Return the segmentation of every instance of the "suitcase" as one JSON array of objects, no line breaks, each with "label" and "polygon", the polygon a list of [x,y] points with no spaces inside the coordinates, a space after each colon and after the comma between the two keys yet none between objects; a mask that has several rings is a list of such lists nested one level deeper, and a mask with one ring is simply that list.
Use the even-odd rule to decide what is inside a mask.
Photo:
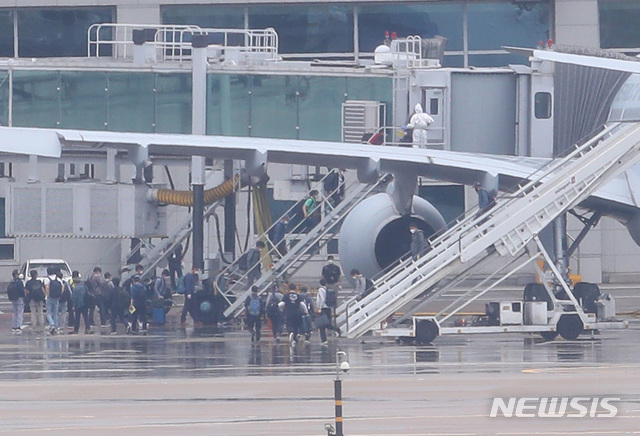
[{"label": "suitcase", "polygon": [[166,319],[165,311],[163,307],[154,307],[152,311],[152,323],[155,324],[161,325],[165,323]]}]

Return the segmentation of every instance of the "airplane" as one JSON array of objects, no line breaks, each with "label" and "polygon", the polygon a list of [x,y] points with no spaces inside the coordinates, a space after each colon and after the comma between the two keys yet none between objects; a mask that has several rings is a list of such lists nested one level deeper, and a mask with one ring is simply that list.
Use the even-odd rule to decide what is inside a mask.
[{"label": "airplane", "polygon": [[[442,215],[427,201],[415,195],[419,175],[434,180],[470,185],[479,181],[491,190],[506,193],[517,189],[518,184],[528,179],[550,159],[530,157],[490,155],[428,149],[417,149],[389,146],[383,147],[366,144],[346,144],[338,142],[177,134],[162,134],[55,129],[0,127],[0,151],[57,156],[61,147],[90,146],[126,149],[132,162],[140,169],[153,155],[180,156],[190,155],[221,159],[244,160],[247,173],[256,178],[266,175],[268,163],[297,164],[356,169],[360,183],[373,183],[386,173],[393,174],[393,181],[389,186],[386,194],[377,194],[362,202],[352,210],[341,228],[339,247],[340,261],[345,271],[358,267],[365,276],[374,276],[403,253],[398,251],[382,260],[375,247],[375,240],[387,231],[386,239],[395,240],[399,228],[390,224],[407,217],[418,222],[428,236],[447,226]],[[633,240],[640,246],[640,168],[635,167],[608,183],[580,205],[583,209],[614,218],[626,226]],[[524,50],[533,57],[560,62],[569,62],[631,72],[640,72],[640,63],[627,60],[598,58],[596,63],[591,56],[575,55],[560,56],[552,51],[519,49],[510,50]]]}]

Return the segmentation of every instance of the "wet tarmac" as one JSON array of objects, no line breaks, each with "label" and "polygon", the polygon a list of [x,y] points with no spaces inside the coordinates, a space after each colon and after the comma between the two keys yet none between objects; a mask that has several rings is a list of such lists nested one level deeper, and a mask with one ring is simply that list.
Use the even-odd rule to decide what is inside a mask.
[{"label": "wet tarmac", "polygon": [[[336,350],[346,351],[352,369],[343,376],[345,435],[459,435],[498,434],[515,435],[640,434],[640,348],[638,344],[640,325],[633,317],[628,330],[609,330],[593,337],[586,335],[575,341],[556,340],[548,342],[534,336],[515,334],[451,336],[438,338],[432,346],[411,346],[369,337],[362,341],[330,337],[328,347],[322,347],[316,334],[309,345],[290,347],[286,340],[276,344],[266,331],[260,344],[251,344],[248,333],[233,327],[180,328],[173,313],[165,326],[152,326],[146,336],[110,335],[108,328],[90,335],[42,335],[26,330],[20,335],[10,334],[10,314],[0,315],[0,434],[58,434],[65,435],[106,434],[281,435],[325,435],[324,424],[333,421],[333,383],[336,373]],[[616,418],[489,418],[493,397],[538,397],[549,396],[614,396],[620,399]]]},{"label": "wet tarmac", "polygon": [[[352,369],[343,376],[345,435],[451,435],[504,434],[514,435],[609,434],[640,434],[640,322],[630,316],[630,329],[604,331],[593,337],[585,334],[575,341],[556,340],[547,342],[535,336],[516,334],[446,336],[427,346],[400,345],[391,340],[368,337],[364,341],[330,337],[328,347],[322,347],[316,334],[309,345],[290,347],[286,340],[276,344],[266,331],[260,344],[251,344],[248,333],[233,327],[180,328],[175,314],[170,314],[167,325],[150,327],[148,335],[109,335],[108,328],[90,335],[42,335],[26,329],[20,336],[10,333],[10,314],[0,315],[0,434],[119,434],[270,435],[324,435],[323,424],[332,422],[336,351],[346,351]],[[536,397],[553,396],[613,396],[620,399],[617,418],[489,418],[493,397]]]}]

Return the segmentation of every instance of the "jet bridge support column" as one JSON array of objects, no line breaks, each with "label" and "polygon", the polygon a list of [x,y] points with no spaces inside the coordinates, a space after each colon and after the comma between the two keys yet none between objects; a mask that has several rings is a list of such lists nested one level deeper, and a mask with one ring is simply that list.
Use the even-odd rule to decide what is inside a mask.
[{"label": "jet bridge support column", "polygon": [[[192,134],[206,135],[206,106],[207,84],[207,56],[208,36],[203,34],[193,36],[192,45]],[[192,237],[193,266],[203,271],[204,265],[204,225],[203,221],[204,209],[205,160],[204,156],[192,156],[192,186],[194,199],[192,221],[193,230]]]}]

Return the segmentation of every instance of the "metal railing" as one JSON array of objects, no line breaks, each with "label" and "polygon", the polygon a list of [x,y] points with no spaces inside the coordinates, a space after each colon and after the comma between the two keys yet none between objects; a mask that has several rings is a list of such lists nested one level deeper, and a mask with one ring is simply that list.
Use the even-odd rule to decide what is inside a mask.
[{"label": "metal railing", "polygon": [[114,23],[98,23],[90,26],[87,32],[87,57],[92,57],[131,58],[133,55],[133,30],[148,30],[155,31],[156,35],[160,32],[166,37],[169,35],[174,35],[173,39],[184,33],[184,31],[200,32],[200,27],[193,25],[152,25],[136,24]]},{"label": "metal railing", "polygon": [[[413,142],[412,135],[402,127],[390,126],[383,126],[372,132],[366,132],[365,135],[372,134],[364,142],[371,145],[392,146],[397,146],[409,148],[413,146]],[[434,141],[428,139],[426,148],[444,149],[445,145],[445,141]],[[445,127],[428,126],[427,132],[440,131],[444,131]]]},{"label": "metal railing", "polygon": [[209,57],[235,63],[250,64],[267,61],[273,62],[279,60],[278,51],[278,36],[274,28],[260,29],[224,29],[204,28],[194,25],[156,25],[105,23],[90,25],[87,34],[88,48],[87,57],[133,58],[133,30],[140,30],[153,32],[153,40],[146,43],[155,46],[156,58],[163,61],[176,61],[180,62],[190,60],[192,55],[192,47],[191,43],[194,35],[207,35],[209,43]]}]

